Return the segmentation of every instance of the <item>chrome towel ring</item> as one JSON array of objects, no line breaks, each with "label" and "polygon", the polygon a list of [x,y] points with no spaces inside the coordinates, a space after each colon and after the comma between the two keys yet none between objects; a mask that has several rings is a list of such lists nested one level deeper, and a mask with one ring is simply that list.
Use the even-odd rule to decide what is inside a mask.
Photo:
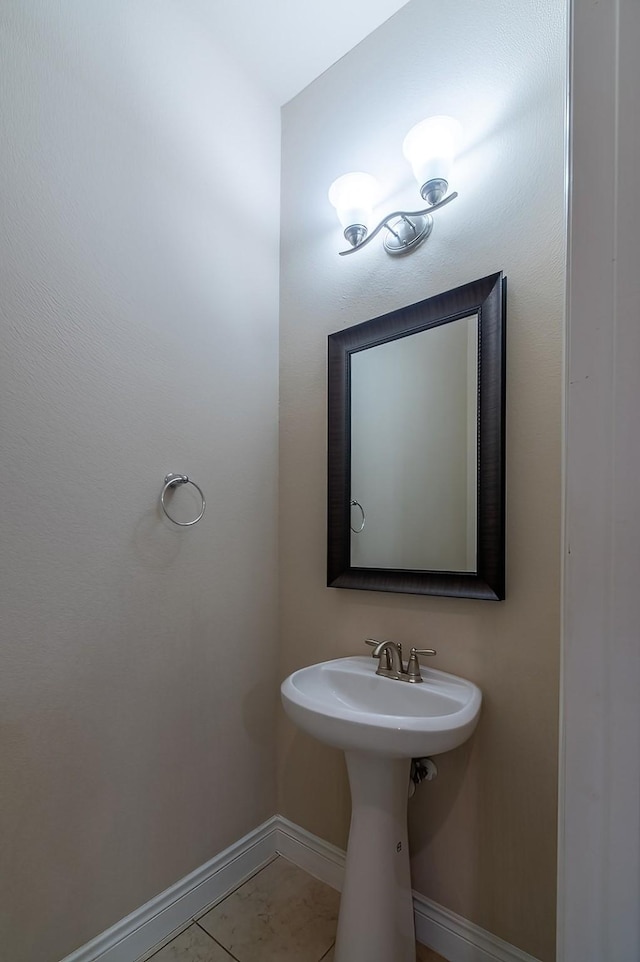
[{"label": "chrome towel ring", "polygon": [[[161,491],[160,500],[162,508],[164,513],[171,522],[179,526],[190,526],[195,524],[203,517],[205,510],[205,497],[200,487],[187,476],[171,473],[166,476],[164,480],[164,486]],[[201,511],[195,519],[185,522],[181,522],[174,519],[167,510],[165,503],[165,495],[168,490],[184,484],[190,484],[195,487],[199,494],[202,502]]]},{"label": "chrome towel ring", "polygon": [[351,531],[356,534],[358,534],[362,532],[365,526],[366,519],[364,510],[362,506],[359,501],[354,499],[350,501],[350,506],[357,506],[361,513],[361,523],[359,528],[354,528],[353,525],[350,525]]}]

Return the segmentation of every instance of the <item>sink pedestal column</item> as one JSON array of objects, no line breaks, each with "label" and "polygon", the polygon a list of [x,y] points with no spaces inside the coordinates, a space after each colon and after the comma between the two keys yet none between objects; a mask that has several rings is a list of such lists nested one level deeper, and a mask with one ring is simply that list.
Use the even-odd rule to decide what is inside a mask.
[{"label": "sink pedestal column", "polygon": [[410,759],[396,759],[358,752],[345,752],[352,799],[352,814],[335,949],[335,962],[415,962],[415,935],[407,833],[407,806]]}]

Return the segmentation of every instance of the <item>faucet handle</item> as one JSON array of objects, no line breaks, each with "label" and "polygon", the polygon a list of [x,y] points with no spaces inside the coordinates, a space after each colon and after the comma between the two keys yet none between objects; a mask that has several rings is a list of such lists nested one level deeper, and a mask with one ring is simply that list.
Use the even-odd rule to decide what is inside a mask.
[{"label": "faucet handle", "polygon": [[[392,671],[392,657],[388,646],[395,643],[376,640],[377,639],[365,639],[365,643],[373,648],[372,657],[381,659],[380,663],[380,667],[383,667],[382,662],[382,658],[384,655],[384,669],[388,671]],[[401,653],[401,646],[397,645],[400,656],[400,664],[402,668]],[[375,649],[380,649],[384,644],[386,647],[379,651]]]},{"label": "faucet handle", "polygon": [[364,640],[366,645],[373,647],[372,657],[381,657],[384,653],[385,659],[385,665],[388,670],[391,664],[390,660],[390,656],[388,651],[386,648],[383,652],[377,653],[375,649],[376,649],[383,643],[376,639],[368,638]]},{"label": "faucet handle", "polygon": [[[375,647],[382,643],[378,640],[370,638],[364,640],[364,643],[372,647]],[[402,657],[402,644],[398,642],[399,643],[394,643],[401,657]]]},{"label": "faucet handle", "polygon": [[422,682],[422,677],[420,671],[420,665],[418,655],[428,655],[432,656],[438,653],[433,649],[419,649],[412,647],[410,652],[410,656],[407,667],[407,679],[409,682],[418,683]]}]

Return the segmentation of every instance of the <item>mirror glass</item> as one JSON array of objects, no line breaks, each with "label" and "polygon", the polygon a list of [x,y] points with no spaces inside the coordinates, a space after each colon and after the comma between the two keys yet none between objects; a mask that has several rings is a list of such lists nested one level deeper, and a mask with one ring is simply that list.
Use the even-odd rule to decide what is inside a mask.
[{"label": "mirror glass", "polygon": [[351,564],[358,567],[417,569],[476,572],[477,464],[478,318],[475,314],[357,352],[351,355]]},{"label": "mirror glass", "polygon": [[329,336],[328,555],[328,586],[500,600],[504,597],[504,447],[505,368],[504,361],[506,281],[500,272]]}]

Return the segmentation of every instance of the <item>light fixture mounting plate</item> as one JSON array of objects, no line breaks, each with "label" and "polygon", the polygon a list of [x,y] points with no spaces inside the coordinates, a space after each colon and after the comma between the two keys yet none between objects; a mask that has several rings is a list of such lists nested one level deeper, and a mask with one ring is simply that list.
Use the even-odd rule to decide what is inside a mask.
[{"label": "light fixture mounting plate", "polygon": [[433,228],[433,218],[428,214],[416,216],[400,215],[384,223],[387,230],[384,240],[384,247],[387,253],[395,256],[405,254],[419,246],[430,234]]}]

